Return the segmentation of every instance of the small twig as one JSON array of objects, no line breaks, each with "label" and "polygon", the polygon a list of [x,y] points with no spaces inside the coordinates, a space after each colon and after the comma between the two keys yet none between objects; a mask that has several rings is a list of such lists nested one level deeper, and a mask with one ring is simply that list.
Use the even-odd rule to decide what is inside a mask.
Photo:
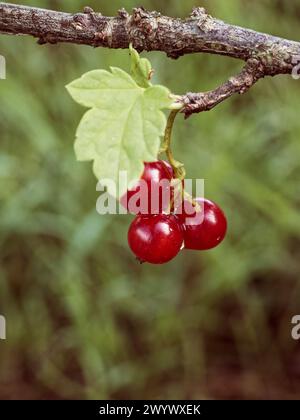
[{"label": "small twig", "polygon": [[188,93],[181,98],[184,106],[181,112],[185,114],[186,118],[192,114],[210,110],[220,103],[237,93],[239,94],[243,94],[261,78],[265,77],[263,67],[259,61],[255,59],[249,59],[247,62],[242,71],[237,75],[231,78],[219,87],[211,91],[200,93]]}]

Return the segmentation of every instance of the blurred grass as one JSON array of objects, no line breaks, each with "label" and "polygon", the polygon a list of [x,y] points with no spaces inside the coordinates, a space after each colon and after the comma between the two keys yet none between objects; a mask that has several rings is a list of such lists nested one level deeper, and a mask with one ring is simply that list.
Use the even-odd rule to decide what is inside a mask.
[{"label": "blurred grass", "polygon": [[[206,178],[206,196],[218,202],[226,211],[229,223],[228,237],[220,247],[208,253],[183,252],[176,260],[162,267],[137,265],[127,246],[126,237],[131,216],[98,216],[95,210],[96,184],[90,164],[76,163],[73,150],[74,132],[84,110],[70,100],[64,86],[87,70],[115,65],[128,69],[128,51],[112,51],[72,45],[38,46],[31,38],[0,36],[0,53],[7,58],[7,81],[0,81],[1,108],[0,113],[0,313],[7,317],[8,341],[0,343],[0,398],[299,398],[300,372],[299,344],[290,339],[291,317],[299,312],[300,202],[300,156],[299,82],[286,76],[262,81],[243,97],[235,97],[210,112],[184,120],[178,119],[175,132],[176,154],[185,161],[189,177]],[[143,6],[174,16],[186,17],[193,6],[204,6],[215,16],[239,25],[295,39],[300,37],[299,25],[300,7],[296,0],[259,1],[249,2],[245,0],[170,1],[144,0]],[[160,53],[148,53],[156,70],[155,81],[167,85],[177,94],[213,88],[237,70],[242,64],[230,59],[206,55],[190,55],[173,62]],[[87,1],[25,1],[21,3],[68,11],[80,11]],[[122,6],[129,10],[138,4],[130,0],[113,2],[90,1],[89,5],[105,14],[114,15]]]}]

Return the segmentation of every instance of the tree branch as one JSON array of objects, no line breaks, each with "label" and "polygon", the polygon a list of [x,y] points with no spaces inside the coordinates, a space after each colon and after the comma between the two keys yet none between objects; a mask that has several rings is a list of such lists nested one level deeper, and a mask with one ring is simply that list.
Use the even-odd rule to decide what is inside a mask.
[{"label": "tree branch", "polygon": [[130,16],[123,8],[116,17],[106,17],[94,12],[91,8],[86,7],[83,13],[72,14],[0,2],[0,34],[29,35],[37,37],[39,44],[65,42],[89,45],[95,47],[122,48],[128,48],[130,42],[138,51],[164,51],[169,57],[176,58],[184,54],[201,52],[221,55],[243,60],[247,63],[241,73],[231,79],[215,90],[206,93],[188,94],[182,98],[185,107],[183,111],[187,117],[193,113],[211,109],[219,103],[236,93],[243,93],[259,79],[265,76],[272,76],[291,73],[296,64],[300,61],[300,43],[232,25],[227,24],[210,16],[203,8],[195,8],[187,19],[180,19],[163,16],[156,12],[149,12],[141,8],[135,8]]},{"label": "tree branch", "polygon": [[180,98],[184,105],[182,112],[188,117],[192,114],[210,110],[236,93],[242,94],[246,92],[261,78],[265,76],[262,66],[258,60],[254,59],[249,59],[241,72],[237,75],[231,78],[224,84],[214,90],[201,93],[188,93]]}]

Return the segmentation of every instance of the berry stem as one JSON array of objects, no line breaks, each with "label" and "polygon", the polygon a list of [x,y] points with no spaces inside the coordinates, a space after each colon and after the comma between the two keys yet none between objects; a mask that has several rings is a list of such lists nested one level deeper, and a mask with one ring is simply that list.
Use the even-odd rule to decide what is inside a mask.
[{"label": "berry stem", "polygon": [[176,160],[173,155],[171,147],[172,131],[175,119],[180,109],[175,109],[170,112],[167,122],[164,139],[159,153],[166,153],[168,160],[172,167],[174,172],[175,178],[179,179],[180,183],[179,190],[178,192],[178,188],[174,188],[177,195],[172,198],[169,207],[169,213],[179,194],[181,195],[182,199],[185,197],[193,204],[197,212],[201,212],[201,207],[183,188],[181,181],[185,179],[186,173],[184,166],[184,164]]},{"label": "berry stem", "polygon": [[196,212],[201,212],[202,210],[201,206],[198,203],[192,196],[185,191],[183,193],[184,198],[192,204],[195,209]]},{"label": "berry stem", "polygon": [[161,153],[166,153],[169,162],[173,169],[176,178],[183,180],[185,177],[186,173],[184,168],[184,164],[176,160],[174,157],[171,149],[172,131],[175,119],[179,111],[179,109],[175,109],[170,112],[168,119],[163,142],[160,152]]}]

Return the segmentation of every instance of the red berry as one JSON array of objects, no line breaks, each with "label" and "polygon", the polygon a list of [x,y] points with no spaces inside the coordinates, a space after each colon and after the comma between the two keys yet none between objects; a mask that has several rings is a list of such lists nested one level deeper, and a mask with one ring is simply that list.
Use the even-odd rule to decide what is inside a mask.
[{"label": "red berry", "polygon": [[213,202],[203,198],[196,198],[195,201],[199,204],[199,209],[195,209],[195,206],[190,202],[186,200],[184,202],[183,209],[178,210],[177,216],[184,228],[184,243],[186,249],[207,250],[215,247],[221,243],[225,236],[227,228],[227,221],[225,215],[218,205]]},{"label": "red berry", "polygon": [[171,181],[173,177],[173,171],[171,166],[165,161],[157,161],[155,162],[148,162],[144,164],[144,171],[139,181],[121,197],[120,202],[130,213],[137,214],[159,214],[168,208],[170,201]]},{"label": "red berry", "polygon": [[174,173],[173,169],[171,165],[168,161],[160,161],[164,163],[164,165],[167,169],[172,180],[173,177],[174,179]]},{"label": "red berry", "polygon": [[138,259],[142,261],[154,264],[162,264],[167,262],[174,258],[177,255],[181,248],[183,243],[183,235],[182,228],[176,216],[172,215],[168,215],[160,214],[162,215],[140,216],[142,215],[136,217],[130,226],[128,233],[128,242],[131,249]]}]

